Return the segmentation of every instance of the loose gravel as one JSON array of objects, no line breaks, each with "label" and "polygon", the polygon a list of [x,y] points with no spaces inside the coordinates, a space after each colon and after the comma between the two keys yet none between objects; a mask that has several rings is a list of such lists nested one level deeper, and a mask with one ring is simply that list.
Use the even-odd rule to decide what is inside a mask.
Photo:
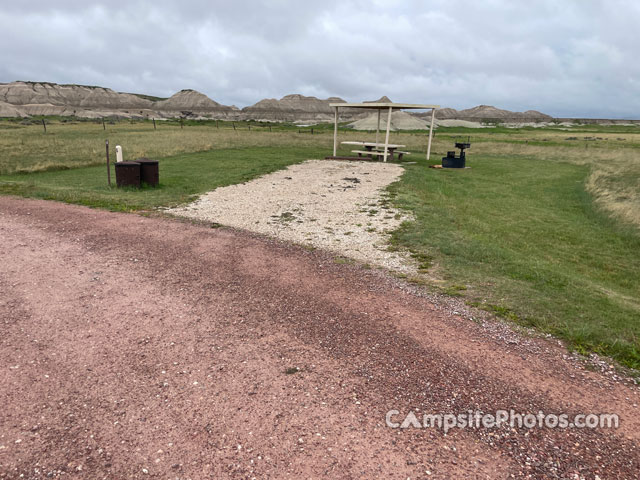
[{"label": "loose gravel", "polygon": [[247,230],[298,243],[325,249],[362,262],[405,273],[414,273],[417,267],[407,253],[388,251],[388,233],[398,228],[402,222],[411,219],[409,215],[390,206],[382,190],[402,175],[404,169],[396,163],[310,160],[242,184],[219,188],[202,196],[192,204],[167,211],[173,214]]}]

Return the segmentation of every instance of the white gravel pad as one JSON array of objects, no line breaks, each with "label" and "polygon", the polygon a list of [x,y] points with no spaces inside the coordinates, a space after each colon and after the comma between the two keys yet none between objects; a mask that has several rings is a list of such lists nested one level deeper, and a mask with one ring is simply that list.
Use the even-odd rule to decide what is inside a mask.
[{"label": "white gravel pad", "polygon": [[170,213],[269,235],[281,239],[324,249],[367,263],[406,273],[416,272],[414,263],[406,253],[388,251],[388,232],[397,228],[403,221],[412,219],[407,213],[392,208],[384,199],[383,189],[401,176],[404,169],[396,164],[373,162],[310,160],[244,183],[220,188],[203,195],[189,205],[169,210]]}]

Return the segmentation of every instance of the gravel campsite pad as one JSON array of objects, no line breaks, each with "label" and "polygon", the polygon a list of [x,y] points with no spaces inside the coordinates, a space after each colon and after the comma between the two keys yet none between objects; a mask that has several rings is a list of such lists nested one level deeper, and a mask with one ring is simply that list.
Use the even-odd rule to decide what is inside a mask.
[{"label": "gravel campsite pad", "polygon": [[411,219],[406,213],[392,208],[382,190],[401,176],[404,170],[400,165],[387,163],[310,160],[243,184],[219,188],[202,196],[195,202],[185,207],[169,210],[170,213],[256,232],[303,244],[325,249],[367,263],[403,272],[412,272],[416,269],[407,253],[388,251],[387,232],[397,229],[402,222]]}]

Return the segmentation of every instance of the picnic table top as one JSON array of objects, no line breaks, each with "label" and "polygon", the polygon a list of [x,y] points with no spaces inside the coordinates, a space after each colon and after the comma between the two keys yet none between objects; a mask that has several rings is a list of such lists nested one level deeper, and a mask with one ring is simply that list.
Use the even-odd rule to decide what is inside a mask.
[{"label": "picnic table top", "polygon": [[[386,145],[383,143],[370,142],[354,141],[343,141],[342,144],[355,145],[369,146],[376,147],[383,147]],[[387,144],[388,148],[402,148],[406,147],[406,145],[396,144]]]}]

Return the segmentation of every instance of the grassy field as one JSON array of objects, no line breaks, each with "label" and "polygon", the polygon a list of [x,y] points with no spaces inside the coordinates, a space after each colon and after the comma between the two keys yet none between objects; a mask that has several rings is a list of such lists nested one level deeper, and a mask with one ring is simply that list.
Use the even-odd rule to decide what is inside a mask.
[{"label": "grassy field", "polygon": [[[292,125],[272,125],[242,122],[185,122],[184,127],[175,121],[158,123],[155,131],[151,122],[121,122],[107,125],[104,131],[102,123],[86,122],[56,122],[48,119],[46,135],[40,123],[25,125],[14,122],[0,122],[0,193],[11,194],[63,201],[118,210],[146,209],[186,202],[196,195],[220,186],[240,182],[310,158],[322,158],[332,152],[333,124],[313,127],[299,128]],[[111,189],[106,184],[105,139],[109,139],[111,160],[115,161],[115,145],[122,144],[125,161],[144,156],[161,159],[161,188],[138,191]],[[392,141],[403,140],[413,151],[426,151],[425,134],[392,134]],[[374,139],[376,134],[345,131],[340,133],[342,139]],[[352,147],[342,147],[339,153],[348,154]],[[112,182],[116,181],[112,164]]]},{"label": "grassy field", "polygon": [[173,206],[190,201],[198,194],[226,185],[241,183],[301,161],[320,152],[307,149],[290,149],[285,151],[274,147],[250,147],[243,149],[228,149],[175,155],[161,159],[161,183],[159,188],[145,187],[141,189],[115,189],[115,174],[113,164],[111,168],[112,188],[108,187],[105,165],[62,170],[54,170],[28,174],[23,173],[0,177],[0,193],[55,200],[120,211],[145,210],[163,206]]},{"label": "grassy field", "polygon": [[473,168],[462,171],[433,171],[418,165],[409,166],[403,180],[392,187],[395,203],[415,213],[416,221],[405,225],[393,235],[394,244],[410,249],[436,274],[431,284],[450,294],[463,295],[470,303],[526,326],[532,326],[568,340],[572,346],[584,353],[593,351],[610,355],[629,366],[640,368],[640,236],[630,227],[619,224],[598,209],[584,189],[590,171],[586,167],[529,157],[474,156],[468,163]]},{"label": "grassy field", "polygon": [[[612,356],[625,365],[640,369],[640,128],[582,126],[569,129],[438,129],[430,163],[438,163],[457,137],[472,136],[467,169],[454,171],[427,169],[424,132],[392,133],[392,142],[405,144],[413,154],[402,179],[390,188],[391,202],[414,213],[416,220],[394,233],[392,248],[407,248],[420,258],[426,270],[423,282],[518,323],[558,335],[580,352],[598,352]],[[49,124],[46,136],[41,126],[0,121],[0,193],[48,198],[118,210],[148,209],[182,203],[218,186],[240,182],[309,158],[321,158],[331,152],[332,126],[299,129],[293,126],[237,123],[208,122],[180,125],[175,122],[158,123],[156,131],[150,122],[123,122],[105,126],[89,122]],[[112,148],[122,143],[126,159],[147,156],[161,159],[161,187],[139,191],[107,188],[103,141],[108,137]],[[373,139],[375,134],[340,131],[340,139]]]},{"label": "grassy field", "polygon": [[[186,122],[184,126],[175,121],[157,121],[155,130],[152,122],[132,122],[124,120],[116,123],[107,123],[105,131],[101,122],[53,122],[48,119],[46,135],[40,123],[25,125],[14,122],[0,122],[0,174],[26,173],[105,164],[105,140],[109,139],[111,156],[115,160],[115,145],[123,145],[125,161],[141,157],[165,158],[180,154],[243,147],[292,147],[291,133],[298,131],[295,127],[273,125],[270,132],[268,125],[222,122]],[[312,147],[321,144],[321,140],[309,133],[298,135],[295,143],[296,147]],[[329,137],[325,133],[324,141]]]}]

